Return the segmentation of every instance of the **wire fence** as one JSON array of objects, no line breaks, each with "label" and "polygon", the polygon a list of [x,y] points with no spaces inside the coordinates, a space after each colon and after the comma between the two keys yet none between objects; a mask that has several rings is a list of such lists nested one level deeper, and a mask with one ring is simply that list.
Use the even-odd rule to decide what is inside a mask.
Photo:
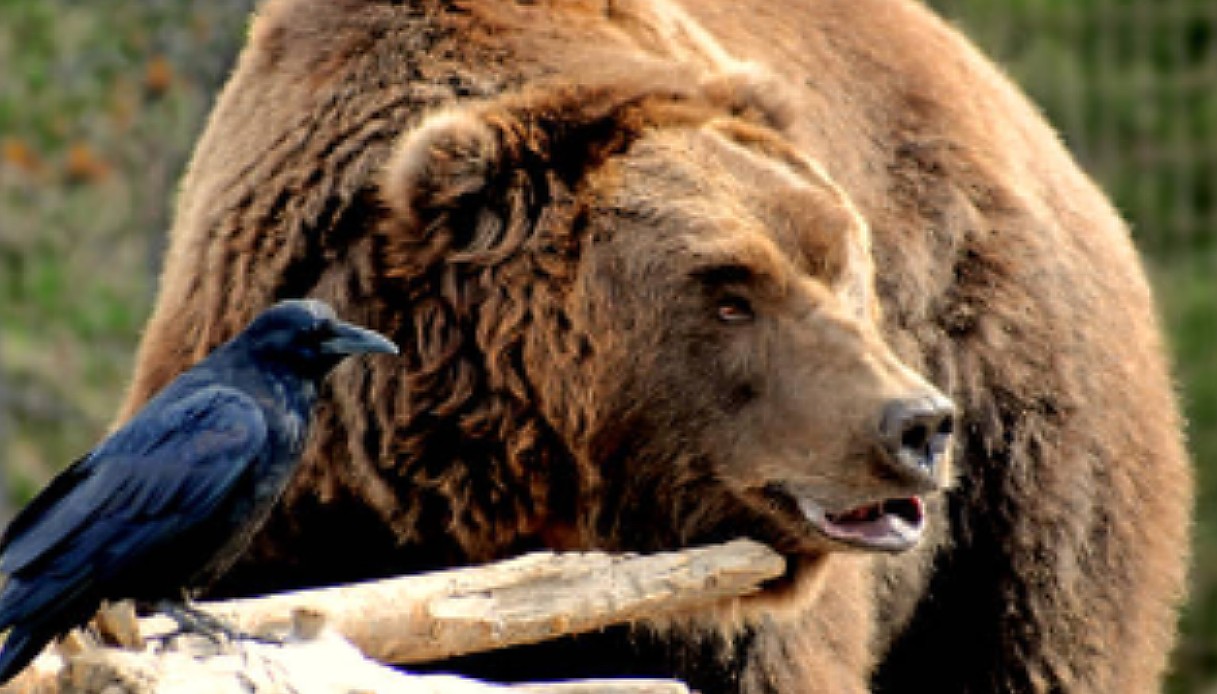
[{"label": "wire fence", "polygon": [[1018,0],[1001,4],[983,0],[932,0],[938,11],[958,21],[969,35],[1006,68],[1043,108],[1083,166],[1099,180],[1131,222],[1140,247],[1155,255],[1213,249],[1217,235],[1217,3],[1212,0]]}]

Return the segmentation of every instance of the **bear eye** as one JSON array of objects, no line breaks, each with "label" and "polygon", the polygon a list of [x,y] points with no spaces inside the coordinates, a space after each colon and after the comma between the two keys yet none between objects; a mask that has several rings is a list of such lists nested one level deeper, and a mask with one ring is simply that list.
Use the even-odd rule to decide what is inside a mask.
[{"label": "bear eye", "polygon": [[747,299],[737,296],[730,296],[719,299],[716,305],[716,316],[720,322],[728,324],[740,324],[750,322],[755,316],[752,305]]}]

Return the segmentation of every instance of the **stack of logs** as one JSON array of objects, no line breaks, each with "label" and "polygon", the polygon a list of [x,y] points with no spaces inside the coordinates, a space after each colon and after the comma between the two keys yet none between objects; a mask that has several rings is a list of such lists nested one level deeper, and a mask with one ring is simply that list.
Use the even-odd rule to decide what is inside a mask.
[{"label": "stack of logs", "polygon": [[744,539],[726,544],[646,556],[612,556],[599,553],[563,554],[540,553],[486,566],[232,601],[204,603],[197,605],[241,631],[264,639],[216,640],[197,635],[157,638],[175,631],[175,624],[162,616],[137,619],[129,606],[104,610],[88,632],[76,632],[43,655],[4,691],[22,694],[150,694],[398,692],[437,694],[564,694],[688,694],[682,683],[662,680],[605,680],[501,686],[450,676],[409,674],[385,664],[410,665],[596,630],[616,624],[686,616],[729,598],[755,592],[760,584],[783,575],[784,560],[766,547]]}]

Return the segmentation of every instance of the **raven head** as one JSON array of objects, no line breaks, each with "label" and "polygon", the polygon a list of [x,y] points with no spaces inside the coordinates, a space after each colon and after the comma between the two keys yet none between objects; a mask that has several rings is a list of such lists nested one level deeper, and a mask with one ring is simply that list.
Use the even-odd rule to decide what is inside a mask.
[{"label": "raven head", "polygon": [[259,315],[234,342],[246,343],[251,355],[261,362],[289,367],[299,375],[318,379],[322,378],[346,356],[363,353],[397,353],[398,349],[394,343],[378,333],[340,320],[329,305],[317,299],[282,300]]}]

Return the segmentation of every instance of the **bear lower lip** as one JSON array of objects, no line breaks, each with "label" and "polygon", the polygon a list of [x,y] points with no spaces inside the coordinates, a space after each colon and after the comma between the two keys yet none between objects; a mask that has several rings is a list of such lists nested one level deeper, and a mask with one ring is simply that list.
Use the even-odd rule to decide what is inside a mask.
[{"label": "bear lower lip", "polygon": [[862,549],[887,552],[900,552],[910,549],[920,541],[925,527],[925,518],[923,502],[919,497],[907,497],[887,500],[838,512],[828,512],[816,503],[804,498],[797,499],[799,508],[805,518],[822,534],[831,540]]}]

